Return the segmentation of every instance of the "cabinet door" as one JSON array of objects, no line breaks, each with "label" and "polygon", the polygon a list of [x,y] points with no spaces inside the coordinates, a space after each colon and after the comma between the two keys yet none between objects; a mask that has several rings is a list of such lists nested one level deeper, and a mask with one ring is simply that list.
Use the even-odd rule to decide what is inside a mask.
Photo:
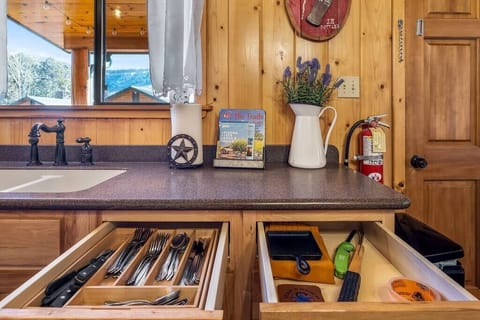
[{"label": "cabinet door", "polygon": [[44,219],[40,220],[32,219],[0,219],[0,230],[2,230],[2,237],[0,237],[0,246],[2,254],[0,256],[0,295],[7,294],[22,283],[41,268],[49,263],[55,258],[61,254],[61,241],[60,237],[61,225],[61,219]]}]

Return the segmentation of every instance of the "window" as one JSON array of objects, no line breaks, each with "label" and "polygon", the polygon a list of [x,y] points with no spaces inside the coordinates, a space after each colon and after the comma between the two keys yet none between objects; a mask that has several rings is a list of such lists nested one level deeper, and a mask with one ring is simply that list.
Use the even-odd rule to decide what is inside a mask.
[{"label": "window", "polygon": [[8,13],[9,19],[7,36],[8,42],[9,68],[13,74],[9,76],[8,103],[14,104],[77,105],[108,104],[131,104],[168,103],[168,99],[155,96],[152,91],[149,73],[147,16],[146,12],[147,0],[126,1],[118,0],[91,0],[87,1],[69,0],[8,0]]}]

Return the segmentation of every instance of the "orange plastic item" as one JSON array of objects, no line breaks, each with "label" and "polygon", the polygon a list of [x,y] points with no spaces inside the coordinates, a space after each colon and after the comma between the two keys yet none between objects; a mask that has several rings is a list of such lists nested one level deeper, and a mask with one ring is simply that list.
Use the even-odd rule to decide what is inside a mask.
[{"label": "orange plastic item", "polygon": [[426,301],[437,301],[441,300],[440,294],[436,290],[421,282],[414,280],[403,278],[397,278],[390,280],[389,289],[390,294],[395,300],[400,301],[409,301],[413,302]]}]

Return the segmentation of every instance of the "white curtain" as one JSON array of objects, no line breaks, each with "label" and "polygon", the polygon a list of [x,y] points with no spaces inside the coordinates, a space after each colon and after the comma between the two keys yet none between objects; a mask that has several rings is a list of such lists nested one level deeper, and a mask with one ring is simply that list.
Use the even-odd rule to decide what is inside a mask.
[{"label": "white curtain", "polygon": [[202,87],[201,23],[204,4],[204,0],[148,0],[148,29],[150,68],[151,78],[154,92],[159,95],[168,95],[171,103],[193,103],[196,95],[200,95]]},{"label": "white curtain", "polygon": [[7,62],[8,64],[7,57],[7,0],[0,0],[0,103],[4,103],[4,100],[6,96],[7,90]]}]

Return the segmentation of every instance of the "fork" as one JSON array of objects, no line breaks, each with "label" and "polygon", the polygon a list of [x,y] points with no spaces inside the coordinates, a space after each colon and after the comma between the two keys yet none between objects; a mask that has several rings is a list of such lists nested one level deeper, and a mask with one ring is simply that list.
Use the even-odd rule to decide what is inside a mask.
[{"label": "fork", "polygon": [[106,273],[105,277],[113,276],[115,277],[121,274],[130,261],[138,251],[145,243],[151,234],[152,230],[148,228],[137,228],[132,239],[128,244],[122,251],[115,261],[111,264]]},{"label": "fork", "polygon": [[158,257],[162,251],[166,243],[170,236],[170,233],[157,233],[154,239],[152,240],[146,253],[136,268],[129,279],[127,280],[126,285],[130,285],[139,286],[144,284],[148,273],[153,263]]}]

